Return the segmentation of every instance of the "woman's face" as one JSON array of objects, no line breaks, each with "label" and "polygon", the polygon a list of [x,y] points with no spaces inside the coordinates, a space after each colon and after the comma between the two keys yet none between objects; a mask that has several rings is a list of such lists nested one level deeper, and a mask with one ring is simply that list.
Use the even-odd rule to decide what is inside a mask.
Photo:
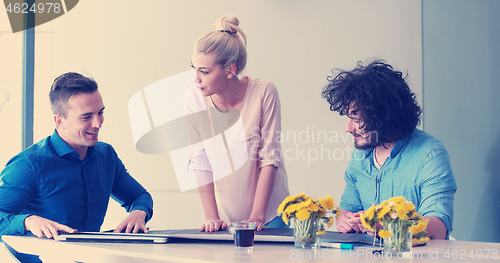
[{"label": "woman's face", "polygon": [[197,87],[201,92],[203,96],[210,96],[219,92],[226,88],[227,83],[230,78],[230,71],[222,69],[220,65],[214,63],[215,59],[215,54],[209,52],[208,54],[194,51],[192,58],[192,66],[195,71],[193,81],[197,83]]}]

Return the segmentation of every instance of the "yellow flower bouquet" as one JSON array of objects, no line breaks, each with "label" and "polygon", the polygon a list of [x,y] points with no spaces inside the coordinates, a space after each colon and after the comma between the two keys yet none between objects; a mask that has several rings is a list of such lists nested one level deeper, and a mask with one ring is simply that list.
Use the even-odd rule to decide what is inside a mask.
[{"label": "yellow flower bouquet", "polygon": [[426,243],[429,239],[425,234],[425,230],[427,226],[428,220],[423,218],[416,210],[415,206],[411,201],[407,201],[405,197],[394,197],[385,201],[378,205],[374,205],[359,216],[364,227],[374,232],[378,223],[384,228],[378,232],[379,237],[384,238],[384,250],[395,251],[410,251],[412,244],[418,245]]},{"label": "yellow flower bouquet", "polygon": [[330,227],[333,223],[333,217],[330,213],[336,213],[338,209],[334,209],[335,206],[333,197],[327,195],[324,199],[319,200],[305,195],[305,193],[286,197],[278,208],[278,213],[286,224],[293,220],[295,247],[310,248],[316,247],[316,240],[318,235],[326,233],[325,226]]}]

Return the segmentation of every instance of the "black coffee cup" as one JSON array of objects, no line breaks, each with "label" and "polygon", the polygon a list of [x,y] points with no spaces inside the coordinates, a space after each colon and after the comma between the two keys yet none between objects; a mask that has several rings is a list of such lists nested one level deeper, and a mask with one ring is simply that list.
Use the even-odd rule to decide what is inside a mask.
[{"label": "black coffee cup", "polygon": [[231,231],[233,232],[235,245],[237,249],[252,249],[253,247],[255,231],[257,224],[254,222],[234,222],[236,223],[231,223]]}]

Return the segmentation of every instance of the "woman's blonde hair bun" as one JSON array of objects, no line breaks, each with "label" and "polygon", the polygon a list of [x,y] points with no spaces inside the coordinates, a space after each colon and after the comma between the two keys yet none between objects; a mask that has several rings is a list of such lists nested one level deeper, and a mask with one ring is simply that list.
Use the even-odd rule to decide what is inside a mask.
[{"label": "woman's blonde hair bun", "polygon": [[246,65],[247,56],[246,49],[246,37],[242,30],[239,27],[240,22],[238,18],[233,15],[228,15],[226,16],[222,16],[217,19],[215,23],[215,29],[217,30],[208,33],[199,39],[195,44],[195,49],[197,52],[208,53],[215,53],[216,63],[225,68],[232,64],[236,65],[237,69],[236,75],[243,70]]}]

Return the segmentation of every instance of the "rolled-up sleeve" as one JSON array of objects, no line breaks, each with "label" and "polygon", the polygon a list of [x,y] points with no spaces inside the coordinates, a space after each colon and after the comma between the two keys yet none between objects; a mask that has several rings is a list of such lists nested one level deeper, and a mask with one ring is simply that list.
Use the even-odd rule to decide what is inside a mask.
[{"label": "rolled-up sleeve", "polygon": [[259,168],[270,165],[278,167],[282,161],[282,156],[280,143],[281,129],[281,107],[278,93],[274,84],[270,83],[267,88],[269,92],[266,92],[263,101],[261,111],[260,134],[260,138],[258,154],[258,162],[257,164]]},{"label": "rolled-up sleeve", "polygon": [[350,171],[349,166],[347,167],[344,177],[346,186],[342,195],[340,205],[340,210],[346,210],[350,211],[354,213],[363,210],[361,198],[358,190],[356,186],[356,179]]},{"label": "rolled-up sleeve", "polygon": [[424,177],[420,181],[419,189],[420,189],[419,213],[423,216],[434,216],[442,220],[447,229],[447,237],[452,230],[454,195],[457,189],[455,178],[452,171],[448,154],[445,149],[438,149],[431,150],[422,164],[420,175]]},{"label": "rolled-up sleeve", "polygon": [[193,144],[189,146],[189,154],[190,154],[187,168],[189,171],[200,170],[212,172],[212,169],[206,153],[204,147],[202,143],[197,143],[199,144]]},{"label": "rolled-up sleeve", "polygon": [[204,120],[208,120],[207,112],[206,108],[198,94],[197,95],[192,87],[185,93],[185,101],[184,108],[187,118],[186,129],[189,148],[189,159],[187,164],[187,168],[189,171],[200,170],[213,172],[202,140],[200,128],[198,122],[198,117]]}]

